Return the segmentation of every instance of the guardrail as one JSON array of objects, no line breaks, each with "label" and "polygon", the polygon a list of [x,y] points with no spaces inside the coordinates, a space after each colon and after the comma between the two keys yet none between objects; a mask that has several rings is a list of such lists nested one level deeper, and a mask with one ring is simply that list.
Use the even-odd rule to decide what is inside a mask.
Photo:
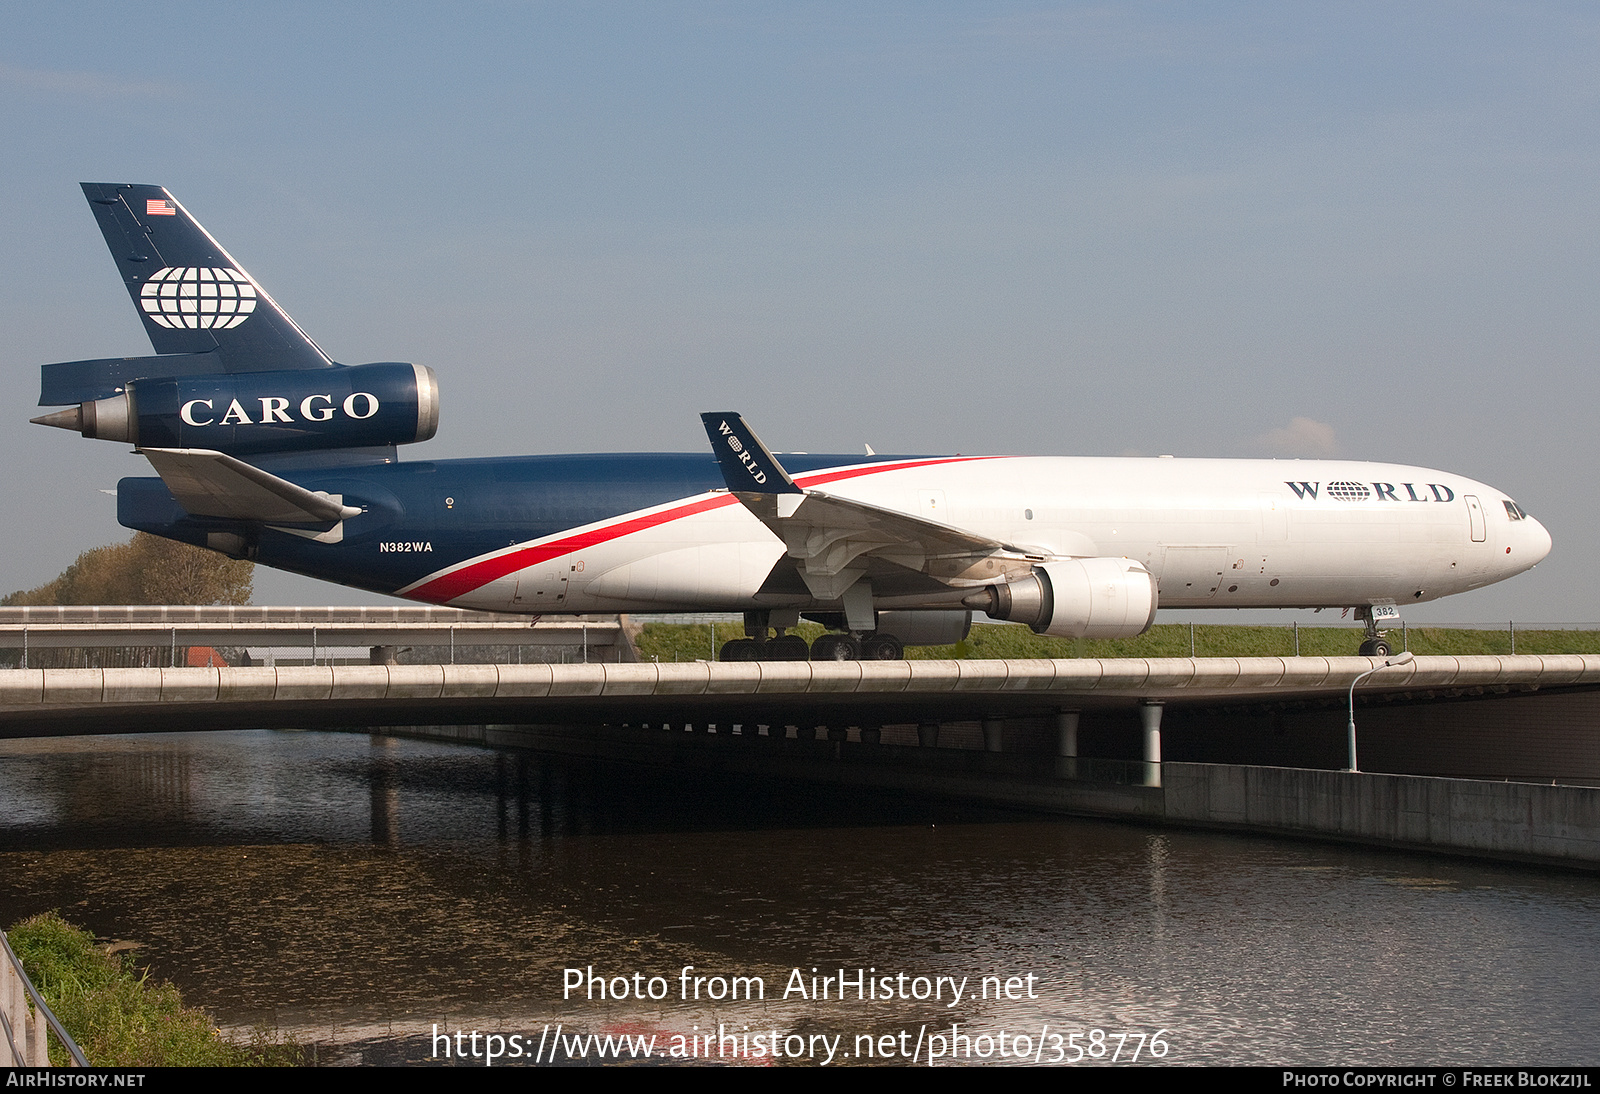
[{"label": "guardrail", "polygon": [[66,1050],[75,1067],[90,1067],[80,1048],[42,999],[11,946],[4,931],[0,929],[0,1025],[10,1057],[10,1067],[49,1067],[48,1034],[53,1033]]},{"label": "guardrail", "polygon": [[600,659],[632,660],[636,657],[623,616],[560,616],[554,618],[436,608],[300,607],[86,606],[78,607],[0,607],[0,650],[19,650],[18,664],[27,669],[29,653],[44,649],[140,648],[152,651],[150,661],[181,665],[179,651],[194,647],[261,648],[307,647],[314,663],[327,648],[365,647],[375,651],[373,661],[391,660],[397,648],[430,649],[453,664],[459,647],[564,648],[582,651],[586,662],[592,649]]},{"label": "guardrail", "polygon": [[[1397,653],[1409,649],[1409,635],[1412,630],[1423,632],[1462,631],[1504,635],[1508,643],[1508,653],[1517,654],[1517,640],[1519,633],[1600,631],[1600,623],[1584,622],[1567,622],[1557,623],[1510,620],[1491,622],[1443,623],[1421,623],[1402,619],[1382,628]],[[1302,633],[1313,634],[1332,631],[1353,632],[1360,623],[1346,618],[1301,624],[1298,620],[1284,624],[1270,623],[1196,623],[1192,621],[1168,625],[1187,626],[1190,656],[1195,656],[1204,643],[1196,639],[1197,629],[1209,638],[1211,633],[1232,628],[1282,631],[1291,646],[1293,656],[1300,656],[1300,637]]]},{"label": "guardrail", "polygon": [[[17,670],[0,670],[0,714],[112,706],[128,708],[200,704],[209,708],[290,701],[349,703],[509,700],[525,710],[527,700],[593,706],[605,700],[627,700],[630,705],[682,699],[696,706],[709,699],[739,704],[772,699],[863,698],[976,697],[989,706],[1010,696],[1039,708],[1101,695],[1129,703],[1223,697],[1344,696],[1352,681],[1378,664],[1371,657],[1309,657],[972,660],[968,661],[532,664]],[[1600,684],[1600,655],[1526,655],[1518,656],[1425,656],[1381,670],[1363,692],[1482,688],[1589,686]]]}]

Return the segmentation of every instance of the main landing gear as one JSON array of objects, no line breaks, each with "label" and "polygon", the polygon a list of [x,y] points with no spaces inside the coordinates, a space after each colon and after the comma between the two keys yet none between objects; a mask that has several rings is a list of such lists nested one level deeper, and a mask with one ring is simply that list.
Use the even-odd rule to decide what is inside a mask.
[{"label": "main landing gear", "polygon": [[899,660],[904,658],[903,644],[892,635],[874,632],[863,636],[846,633],[825,633],[810,645],[798,634],[782,633],[770,640],[748,637],[727,642],[721,649],[718,660],[734,662],[775,661],[822,661]]},{"label": "main landing gear", "polygon": [[749,637],[730,641],[724,644],[719,654],[719,660],[726,662],[786,661],[798,661],[809,660],[810,648],[803,638],[797,635],[784,634],[767,641]]},{"label": "main landing gear", "polygon": [[902,660],[905,653],[901,641],[891,635],[874,632],[861,637],[848,633],[839,634],[829,633],[820,636],[811,646],[811,660],[826,660],[844,661],[861,660]]},{"label": "main landing gear", "polygon": [[[824,633],[811,643],[792,631],[800,619],[798,609],[774,610],[745,612],[745,637],[727,642],[719,651],[719,660],[726,662],[900,660],[905,656],[902,642],[892,635],[875,631],[865,632]],[[843,626],[842,617],[836,626]]]}]

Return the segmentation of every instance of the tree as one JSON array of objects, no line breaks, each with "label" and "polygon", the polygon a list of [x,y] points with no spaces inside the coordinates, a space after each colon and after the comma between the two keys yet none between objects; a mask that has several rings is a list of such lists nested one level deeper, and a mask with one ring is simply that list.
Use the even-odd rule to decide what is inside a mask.
[{"label": "tree", "polygon": [[0,599],[0,606],[131,604],[247,605],[253,593],[253,564],[189,545],[139,532],[129,542],[86,550],[54,580],[32,590],[18,591]]}]

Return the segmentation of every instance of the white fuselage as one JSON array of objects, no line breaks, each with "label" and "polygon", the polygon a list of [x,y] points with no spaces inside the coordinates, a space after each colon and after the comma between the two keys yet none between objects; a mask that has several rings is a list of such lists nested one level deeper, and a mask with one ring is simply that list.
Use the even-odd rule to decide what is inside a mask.
[{"label": "white fuselage", "polygon": [[[1522,514],[1502,491],[1460,476],[1425,468],[1347,461],[1095,458],[970,457],[834,468],[794,475],[800,486],[991,537],[1049,557],[1124,557],[1144,565],[1158,580],[1162,608],[1330,607],[1429,601],[1499,581],[1531,568],[1550,552],[1551,538],[1541,523]],[[529,562],[450,601],[456,606],[503,611],[609,611],[736,610],[808,603],[804,596],[759,592],[786,548],[756,517],[724,490],[709,492],[508,548]],[[906,608],[949,606],[946,596],[879,605]]]}]

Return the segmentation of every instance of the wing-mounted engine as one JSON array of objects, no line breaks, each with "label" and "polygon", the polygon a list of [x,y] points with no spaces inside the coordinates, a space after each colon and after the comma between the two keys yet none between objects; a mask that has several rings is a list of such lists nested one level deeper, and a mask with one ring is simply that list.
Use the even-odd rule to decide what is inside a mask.
[{"label": "wing-mounted engine", "polygon": [[147,377],[125,381],[120,392],[31,420],[36,423],[74,430],[86,437],[128,443],[140,448],[199,449],[243,455],[396,445],[426,441],[436,433],[439,419],[438,385],[432,369],[411,364],[383,363],[250,373]]},{"label": "wing-mounted engine", "polygon": [[962,600],[967,607],[984,611],[993,618],[1027,624],[1037,633],[1060,637],[1114,638],[1135,636],[1148,630],[1154,619],[1158,601],[1155,579],[1141,564],[1125,558],[1096,557],[1061,560],[1037,564],[1027,576],[1002,584],[993,585]]}]

